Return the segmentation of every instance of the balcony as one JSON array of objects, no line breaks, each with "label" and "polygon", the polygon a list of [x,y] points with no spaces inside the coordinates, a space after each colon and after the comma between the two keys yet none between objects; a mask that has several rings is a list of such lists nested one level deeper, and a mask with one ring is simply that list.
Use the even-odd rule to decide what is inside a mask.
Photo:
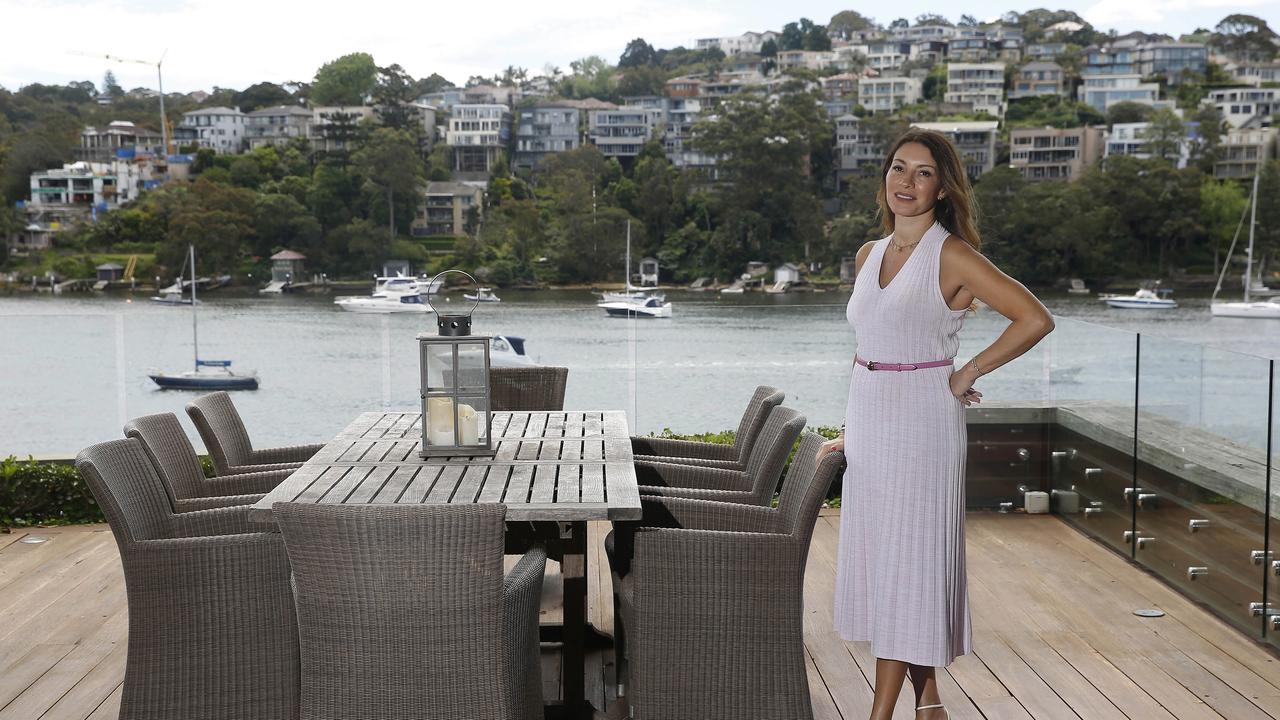
[{"label": "balcony", "polygon": [[[1250,355],[1058,318],[1056,330],[1033,351],[979,381],[988,400],[968,410],[966,549],[974,650],[938,673],[938,686],[952,718],[1263,718],[1280,714],[1280,674],[1275,673],[1280,616],[1261,602],[1277,602],[1275,541],[1280,502],[1269,455],[1280,421],[1273,409],[1275,362]],[[838,425],[843,416],[852,346],[839,297],[793,295],[767,306],[679,294],[681,325],[590,316],[592,299],[565,294],[551,304],[534,292],[503,291],[503,306],[476,314],[478,331],[548,327],[574,302],[585,306],[572,331],[543,330],[528,343],[538,362],[570,367],[565,407],[615,407],[625,410],[631,431],[688,433],[734,427],[742,394],[759,382],[780,386],[811,427]],[[128,616],[119,556],[105,525],[26,529],[0,537],[0,714],[16,717],[114,718],[121,698]],[[272,391],[244,400],[249,431],[265,445],[332,436],[354,409],[413,406],[417,389],[416,320],[392,316],[386,325],[333,313],[325,298],[300,298],[294,310],[334,330],[316,334],[316,323],[279,324],[213,295],[203,307],[202,341],[248,353]],[[6,391],[11,406],[40,408],[6,437],[10,450],[56,455],[119,434],[119,417],[176,410],[191,398],[156,393],[135,382],[150,364],[182,361],[185,349],[153,341],[184,329],[183,318],[116,307],[108,314],[7,316],[10,330],[31,339],[5,375],[65,379],[49,388],[29,380]],[[804,578],[805,658],[815,717],[861,719],[869,714],[875,662],[866,643],[842,641],[831,628],[840,510],[823,510],[817,520]],[[591,522],[587,534],[588,619],[605,637],[615,632],[610,577],[602,546],[608,523]],[[597,710],[617,711],[617,678],[611,649],[594,647],[587,654],[586,696]],[[985,309],[967,319],[958,356],[965,359],[994,340],[1005,325]],[[543,595],[542,623],[555,624],[565,613],[558,565],[550,565]],[[546,701],[563,694],[561,650],[548,643],[541,653]],[[1050,513],[1027,514],[1028,492],[1050,493]],[[69,337],[101,352],[92,356],[64,352]],[[309,412],[295,413],[287,397],[309,397]],[[1133,611],[1153,608],[1163,617],[1141,617]],[[913,700],[907,685],[900,708]]]}]

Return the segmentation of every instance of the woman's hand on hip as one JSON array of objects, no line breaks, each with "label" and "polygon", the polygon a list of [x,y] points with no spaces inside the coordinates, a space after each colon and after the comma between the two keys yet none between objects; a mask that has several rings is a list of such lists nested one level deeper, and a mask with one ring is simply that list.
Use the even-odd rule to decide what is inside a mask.
[{"label": "woman's hand on hip", "polygon": [[977,374],[966,364],[959,370],[955,371],[950,375],[949,382],[950,391],[956,398],[966,406],[981,402],[982,393],[973,388],[973,383],[977,378]]}]

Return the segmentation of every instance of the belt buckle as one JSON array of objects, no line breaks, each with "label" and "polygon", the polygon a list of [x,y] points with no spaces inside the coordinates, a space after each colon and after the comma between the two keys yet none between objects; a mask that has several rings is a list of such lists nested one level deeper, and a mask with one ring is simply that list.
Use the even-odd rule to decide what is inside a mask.
[{"label": "belt buckle", "polygon": [[873,361],[867,361],[866,366],[869,371],[875,371],[877,362]]}]

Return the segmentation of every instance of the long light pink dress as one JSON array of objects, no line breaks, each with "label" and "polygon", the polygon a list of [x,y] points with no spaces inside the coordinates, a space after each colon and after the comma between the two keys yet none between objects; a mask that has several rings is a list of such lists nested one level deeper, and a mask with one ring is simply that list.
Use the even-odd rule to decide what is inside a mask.
[{"label": "long light pink dress", "polygon": [[[835,628],[846,641],[870,641],[873,656],[942,668],[971,649],[971,624],[967,596],[964,541],[966,433],[964,404],[950,393],[948,381],[953,365],[910,371],[872,371],[854,364],[847,408],[845,452],[849,467],[844,475],[834,617]],[[856,334],[857,354],[865,360],[893,363],[923,362],[955,358],[966,311],[949,309],[940,289],[939,256],[948,232],[940,223],[933,224],[886,287],[878,286],[882,261],[893,236],[875,242],[857,276],[846,314]]]}]

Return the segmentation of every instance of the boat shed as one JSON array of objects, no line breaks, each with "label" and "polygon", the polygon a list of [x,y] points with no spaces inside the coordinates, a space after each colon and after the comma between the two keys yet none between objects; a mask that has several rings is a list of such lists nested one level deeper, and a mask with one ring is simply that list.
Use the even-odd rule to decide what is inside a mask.
[{"label": "boat shed", "polygon": [[801,275],[802,271],[801,267],[793,263],[784,263],[774,269],[774,283],[786,282],[797,284],[802,282]]},{"label": "boat shed", "polygon": [[286,283],[302,281],[305,277],[304,273],[306,256],[295,251],[285,249],[271,256],[272,264],[272,282],[281,282]]},{"label": "boat shed", "polygon": [[123,279],[124,266],[114,263],[104,263],[96,266],[96,277],[99,282],[116,282]]}]

